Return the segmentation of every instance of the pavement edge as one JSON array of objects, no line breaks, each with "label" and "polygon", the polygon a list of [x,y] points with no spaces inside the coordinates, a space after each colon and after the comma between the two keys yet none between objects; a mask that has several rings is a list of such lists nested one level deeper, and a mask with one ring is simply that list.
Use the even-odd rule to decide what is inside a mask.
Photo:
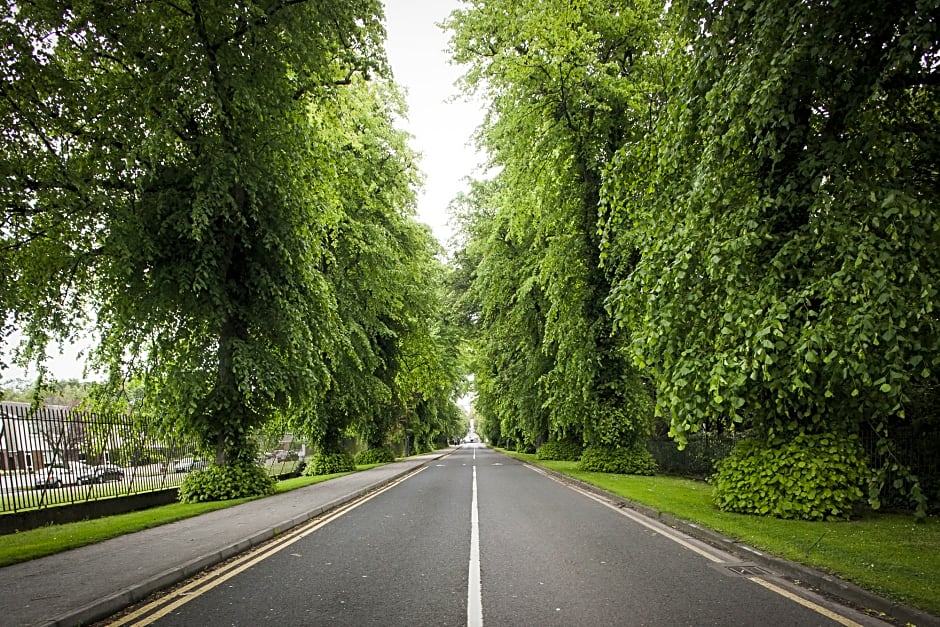
[{"label": "pavement edge", "polygon": [[692,537],[747,560],[766,567],[790,578],[800,584],[850,604],[866,613],[875,612],[874,617],[884,620],[889,618],[896,623],[912,627],[940,627],[940,618],[918,609],[890,600],[842,579],[807,566],[768,554],[726,537],[718,532],[609,492],[594,485],[545,467],[530,464],[563,483],[575,485],[580,489],[590,492],[682,532]]}]

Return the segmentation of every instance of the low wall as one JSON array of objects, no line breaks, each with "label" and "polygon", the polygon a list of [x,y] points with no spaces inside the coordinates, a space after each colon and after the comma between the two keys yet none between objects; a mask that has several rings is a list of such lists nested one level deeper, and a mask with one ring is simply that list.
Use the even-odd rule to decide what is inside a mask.
[{"label": "low wall", "polygon": [[173,503],[177,501],[178,488],[149,492],[127,496],[89,501],[82,503],[52,507],[8,514],[0,515],[0,534],[8,534],[33,529],[52,524],[61,524],[125,513]]}]

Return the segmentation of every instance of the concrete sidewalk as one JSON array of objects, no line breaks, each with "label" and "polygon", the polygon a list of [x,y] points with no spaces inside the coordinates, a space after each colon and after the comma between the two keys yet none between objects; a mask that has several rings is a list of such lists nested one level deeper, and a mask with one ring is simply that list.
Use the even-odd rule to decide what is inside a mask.
[{"label": "concrete sidewalk", "polygon": [[455,450],[451,448],[366,470],[302,488],[58,554],[7,567],[1,568],[0,624],[12,626],[57,625],[65,626],[85,625],[107,617],[159,590],[184,580],[198,572],[268,540],[276,535],[376,489]]}]

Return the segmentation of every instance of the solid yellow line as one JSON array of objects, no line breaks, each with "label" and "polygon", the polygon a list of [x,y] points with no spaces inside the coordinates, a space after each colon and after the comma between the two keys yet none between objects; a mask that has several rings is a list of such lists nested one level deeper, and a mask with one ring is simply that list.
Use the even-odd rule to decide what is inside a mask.
[{"label": "solid yellow line", "polygon": [[862,627],[862,625],[852,620],[791,592],[757,577],[748,577],[749,580],[790,600],[816,612],[846,627]]},{"label": "solid yellow line", "polygon": [[[418,469],[340,509],[331,513],[324,519],[312,521],[301,528],[284,536],[273,545],[269,544],[254,550],[223,567],[212,571],[192,582],[175,590],[171,593],[109,624],[112,627],[127,625],[134,627],[141,627],[151,624],[176,609],[289,546],[356,508],[426,469],[426,466]],[[177,600],[167,604],[172,598]],[[140,622],[131,622],[141,618]]]}]

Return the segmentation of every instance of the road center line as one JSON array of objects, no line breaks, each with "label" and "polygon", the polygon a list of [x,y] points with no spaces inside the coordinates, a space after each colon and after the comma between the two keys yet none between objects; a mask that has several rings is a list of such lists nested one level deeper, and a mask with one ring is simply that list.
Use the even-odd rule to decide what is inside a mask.
[{"label": "road center line", "polygon": [[476,468],[474,465],[473,470],[471,511],[471,534],[468,583],[467,627],[479,627],[483,626],[481,594],[480,559],[479,536],[479,523],[477,489],[477,477]]}]

